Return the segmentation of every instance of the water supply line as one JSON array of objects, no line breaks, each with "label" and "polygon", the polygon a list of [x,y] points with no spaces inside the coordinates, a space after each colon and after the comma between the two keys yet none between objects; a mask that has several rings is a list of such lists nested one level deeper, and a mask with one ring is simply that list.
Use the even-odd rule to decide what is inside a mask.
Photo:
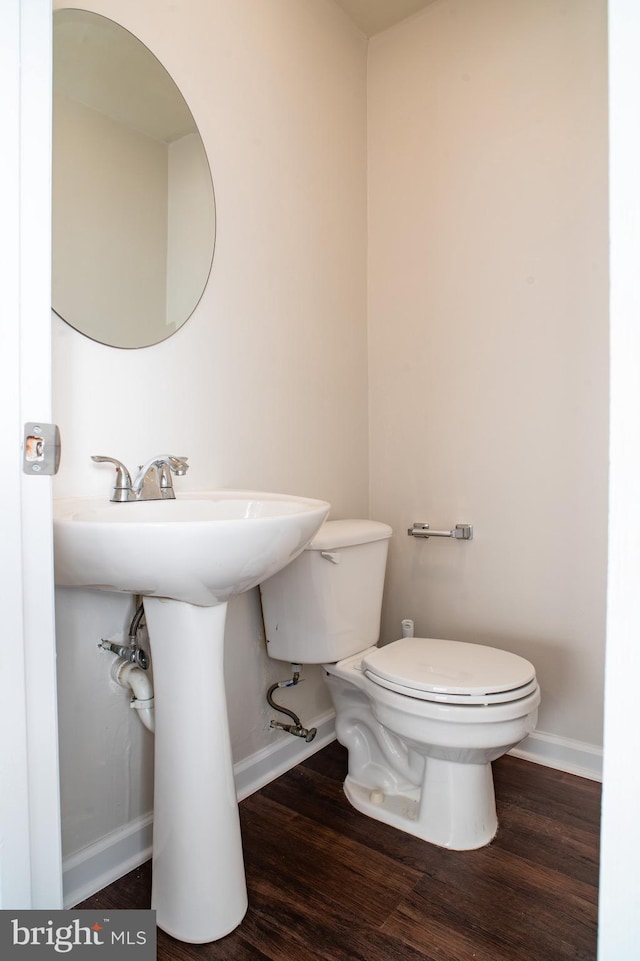
[{"label": "water supply line", "polygon": [[288,679],[274,683],[267,691],[266,699],[270,706],[275,710],[286,715],[292,719],[293,723],[289,724],[272,719],[270,723],[270,727],[288,732],[294,736],[303,738],[309,743],[315,738],[317,731],[316,727],[308,729],[303,726],[299,717],[291,710],[279,704],[273,700],[273,694],[279,688],[285,688],[297,685],[300,681],[301,664],[291,663],[292,677]]},{"label": "water supply line", "polygon": [[101,639],[99,647],[104,650],[108,650],[114,653],[120,658],[126,661],[130,661],[138,667],[146,671],[149,666],[149,658],[147,654],[138,644],[137,635],[144,613],[143,603],[139,603],[131,622],[128,638],[128,645],[121,645],[115,642],[105,639]]}]

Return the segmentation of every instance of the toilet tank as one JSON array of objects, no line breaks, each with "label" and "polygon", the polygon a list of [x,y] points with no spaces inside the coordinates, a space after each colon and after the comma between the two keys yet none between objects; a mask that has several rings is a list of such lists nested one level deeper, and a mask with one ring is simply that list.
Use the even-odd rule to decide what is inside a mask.
[{"label": "toilet tank", "polygon": [[388,525],[367,520],[339,520],[325,522],[309,546],[287,567],[260,585],[268,652],[270,657],[289,662],[306,664],[335,662],[376,644],[379,638],[381,610],[388,542],[393,530]]}]

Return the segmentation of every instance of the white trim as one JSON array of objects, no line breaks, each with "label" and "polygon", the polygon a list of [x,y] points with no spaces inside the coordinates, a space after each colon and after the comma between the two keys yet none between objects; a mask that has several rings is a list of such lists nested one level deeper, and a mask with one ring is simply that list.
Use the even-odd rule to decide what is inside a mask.
[{"label": "white trim", "polygon": [[[70,908],[91,896],[146,861],[151,857],[153,814],[149,813],[112,832],[64,859],[63,864],[64,906]],[[333,712],[328,712],[312,723],[317,729],[317,735],[311,743],[289,736],[278,738],[274,743],[250,756],[234,766],[236,790],[239,801],[263,787],[320,750],[335,739]]]},{"label": "white trim", "polygon": [[110,833],[96,842],[81,849],[63,860],[64,908],[70,908],[86,899],[146,861],[151,857],[152,849],[153,814],[149,813]]},{"label": "white trim", "polygon": [[598,947],[598,961],[614,961],[637,957],[640,932],[640,886],[637,879],[640,856],[640,775],[637,746],[637,705],[629,681],[640,672],[640,646],[638,642],[638,584],[640,580],[640,500],[637,493],[640,470],[640,439],[636,417],[640,404],[640,276],[638,270],[638,252],[640,248],[640,135],[637,122],[637,97],[640,86],[640,7],[636,0],[609,0],[609,53],[610,315],[611,321],[609,538],[604,731],[605,756],[601,835]]},{"label": "white trim", "polygon": [[[54,596],[52,496],[52,477],[21,476],[24,653],[26,673],[31,864],[31,908],[55,908],[61,904],[62,890]],[[51,319],[51,208],[52,26],[50,0],[22,0],[20,22],[21,52],[20,229],[20,386],[22,421],[51,420],[52,402]]]},{"label": "white trim", "polygon": [[511,755],[552,768],[593,780],[602,781],[603,752],[601,747],[588,743],[541,732],[535,731],[521,744],[509,751]]},{"label": "white trim", "polygon": [[29,907],[31,899],[31,849],[29,817],[29,787],[26,677],[24,645],[21,520],[20,504],[21,488],[16,452],[19,441],[20,407],[20,258],[19,254],[20,212],[18,185],[20,181],[20,108],[21,104],[20,43],[20,8],[18,0],[0,5],[0,85],[3,92],[3,148],[0,154],[0,279],[3,293],[3,331],[0,358],[0,526],[3,535],[0,544],[0,613],[4,636],[13,640],[0,646],[0,675],[12,680],[4,684],[0,703],[0,730],[11,733],[10,737],[3,738],[0,773],[5,786],[0,792],[0,908]]},{"label": "white trim", "polygon": [[0,728],[9,734],[0,759],[0,776],[8,787],[0,793],[0,908],[58,908],[62,902],[60,819],[53,590],[53,535],[51,513],[51,478],[23,475],[21,467],[22,424],[26,421],[51,420],[50,200],[51,136],[51,0],[2,0],[0,7],[0,74],[2,79],[4,143],[0,156],[0,233],[3,304],[3,330],[0,363],[0,525],[3,531],[0,546],[1,615],[4,635],[12,640],[0,650],[0,676],[7,678],[0,701]]}]

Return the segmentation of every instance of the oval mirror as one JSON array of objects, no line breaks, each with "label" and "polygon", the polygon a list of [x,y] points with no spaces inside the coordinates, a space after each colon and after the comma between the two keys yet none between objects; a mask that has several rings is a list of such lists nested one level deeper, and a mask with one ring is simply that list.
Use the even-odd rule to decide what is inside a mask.
[{"label": "oval mirror", "polygon": [[54,312],[78,331],[103,344],[125,348],[149,346],[167,338],[184,324],[202,296],[211,268],[215,237],[215,208],[213,186],[205,149],[192,115],[177,86],[155,56],[127,30],[105,17],[80,9],[65,9],[54,12],[54,45],[52,296]]}]

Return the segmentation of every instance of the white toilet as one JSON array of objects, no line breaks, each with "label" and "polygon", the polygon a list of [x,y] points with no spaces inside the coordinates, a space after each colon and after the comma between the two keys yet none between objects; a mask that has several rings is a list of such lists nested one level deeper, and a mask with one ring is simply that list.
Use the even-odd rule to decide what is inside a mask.
[{"label": "white toilet", "polygon": [[336,737],[348,749],[349,763],[343,790],[353,806],[365,814],[435,844],[458,850],[479,848],[495,837],[497,823],[491,763],[527,736],[535,727],[540,694],[533,665],[517,655],[485,646],[447,640],[407,637],[378,648],[382,596],[390,527],[370,520],[327,521],[305,551],[291,565],[260,585],[269,655],[274,659],[301,664],[322,663],[336,713]]}]

